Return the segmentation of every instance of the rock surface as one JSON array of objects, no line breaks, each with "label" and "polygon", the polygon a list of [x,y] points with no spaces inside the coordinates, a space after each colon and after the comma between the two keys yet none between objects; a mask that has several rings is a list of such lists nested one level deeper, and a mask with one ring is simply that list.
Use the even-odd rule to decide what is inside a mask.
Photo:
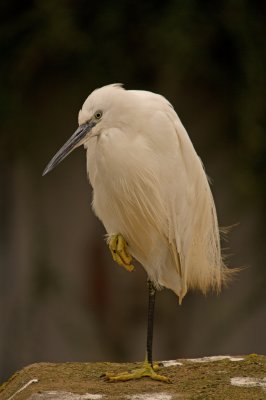
[{"label": "rock surface", "polygon": [[109,372],[117,373],[135,368],[137,364],[91,363],[65,363],[61,364],[43,363],[29,365],[15,374],[5,383],[0,386],[0,400],[7,400],[112,400],[193,400],[199,399],[232,400],[266,400],[266,356],[251,355],[241,357],[219,356],[194,359],[164,361],[160,372],[171,379],[171,384],[152,381],[146,378],[136,381],[109,383],[101,378],[102,374]]}]

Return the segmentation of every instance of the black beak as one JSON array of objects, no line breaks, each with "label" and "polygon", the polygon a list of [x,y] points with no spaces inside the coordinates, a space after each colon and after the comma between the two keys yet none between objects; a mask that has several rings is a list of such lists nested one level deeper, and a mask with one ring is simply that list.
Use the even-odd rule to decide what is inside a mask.
[{"label": "black beak", "polygon": [[42,175],[44,176],[45,175],[53,169],[65,158],[79,145],[80,145],[82,140],[89,132],[95,125],[95,121],[88,121],[88,122],[81,125],[78,128],[70,138],[61,148],[55,155],[48,164],[45,169]]}]

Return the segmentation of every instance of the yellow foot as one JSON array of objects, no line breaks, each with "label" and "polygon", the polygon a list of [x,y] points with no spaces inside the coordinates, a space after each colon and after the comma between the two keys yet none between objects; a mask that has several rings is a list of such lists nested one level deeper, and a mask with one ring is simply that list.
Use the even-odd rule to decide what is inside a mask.
[{"label": "yellow foot", "polygon": [[156,365],[152,366],[151,364],[146,361],[145,361],[142,367],[136,369],[130,372],[127,372],[116,375],[108,374],[105,375],[105,379],[110,382],[115,382],[132,380],[139,379],[144,377],[148,377],[154,380],[155,380],[167,383],[171,383],[170,379],[162,375],[156,374],[158,373],[154,372],[160,368]]},{"label": "yellow foot", "polygon": [[111,252],[114,261],[118,263],[119,265],[124,267],[126,270],[131,272],[134,268],[134,267],[135,266],[131,265],[132,259],[131,255],[128,253],[127,244],[124,238],[121,234],[117,234],[110,237],[108,241],[109,248]]}]

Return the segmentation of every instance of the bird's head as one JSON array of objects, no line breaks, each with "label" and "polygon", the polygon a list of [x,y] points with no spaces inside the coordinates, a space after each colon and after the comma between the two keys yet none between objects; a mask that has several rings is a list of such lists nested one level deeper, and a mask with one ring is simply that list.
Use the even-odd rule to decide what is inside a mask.
[{"label": "bird's head", "polygon": [[85,143],[93,137],[98,136],[105,127],[109,127],[115,117],[119,117],[116,110],[121,110],[124,105],[124,96],[126,92],[119,84],[113,84],[97,89],[91,93],[84,103],[80,111],[78,120],[79,124],[78,128],[65,144],[64,144],[47,165],[43,173],[44,176],[54,168],[76,148]]}]

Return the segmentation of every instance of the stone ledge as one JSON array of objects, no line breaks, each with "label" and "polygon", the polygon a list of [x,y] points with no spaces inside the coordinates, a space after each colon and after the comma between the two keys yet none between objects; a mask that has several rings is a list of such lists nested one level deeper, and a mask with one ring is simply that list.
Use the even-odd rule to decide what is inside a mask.
[{"label": "stone ledge", "polygon": [[266,356],[251,355],[242,357],[220,356],[191,359],[172,360],[163,362],[162,373],[172,379],[172,384],[168,384],[149,380],[145,378],[137,381],[110,383],[104,381],[101,377],[102,373],[112,372],[117,373],[135,368],[139,363],[126,364],[110,363],[65,363],[59,364],[41,363],[29,365],[13,375],[9,380],[0,387],[0,400],[7,400],[125,400],[173,400],[180,399],[203,400],[207,399],[224,400],[260,400],[266,399]]}]

